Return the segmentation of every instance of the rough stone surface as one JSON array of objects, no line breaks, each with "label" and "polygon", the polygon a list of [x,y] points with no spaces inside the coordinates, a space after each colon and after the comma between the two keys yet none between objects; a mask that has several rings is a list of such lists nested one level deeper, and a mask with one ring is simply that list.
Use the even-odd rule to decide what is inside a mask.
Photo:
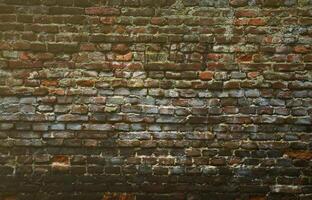
[{"label": "rough stone surface", "polygon": [[312,200],[312,0],[0,0],[0,200],[49,200],[53,199],[110,200],[285,200]]}]

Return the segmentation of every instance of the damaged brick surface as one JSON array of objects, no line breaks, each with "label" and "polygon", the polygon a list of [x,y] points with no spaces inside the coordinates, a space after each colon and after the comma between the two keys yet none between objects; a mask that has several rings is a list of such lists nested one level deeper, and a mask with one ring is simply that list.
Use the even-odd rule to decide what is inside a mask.
[{"label": "damaged brick surface", "polygon": [[85,200],[158,200],[162,199],[201,200],[312,200],[312,0],[304,0],[0,0],[0,200],[78,199]]}]

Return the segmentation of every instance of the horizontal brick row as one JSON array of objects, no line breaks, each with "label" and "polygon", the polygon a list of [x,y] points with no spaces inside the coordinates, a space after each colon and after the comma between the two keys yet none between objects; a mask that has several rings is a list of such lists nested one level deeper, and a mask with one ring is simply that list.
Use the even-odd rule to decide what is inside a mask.
[{"label": "horizontal brick row", "polygon": [[214,199],[231,200],[312,200],[312,173],[311,169],[312,151],[312,2],[307,0],[78,0],[0,0],[0,200],[50,199],[139,200],[180,200]]}]

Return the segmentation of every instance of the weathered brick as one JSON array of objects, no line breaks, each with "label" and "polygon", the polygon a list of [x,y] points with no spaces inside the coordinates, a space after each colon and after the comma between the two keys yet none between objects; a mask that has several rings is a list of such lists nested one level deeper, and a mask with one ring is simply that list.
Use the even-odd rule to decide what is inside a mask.
[{"label": "weathered brick", "polygon": [[283,1],[284,0],[262,0],[261,3],[264,7],[278,7],[282,5]]},{"label": "weathered brick", "polygon": [[246,0],[230,0],[229,2],[231,6],[236,7],[242,7],[248,5],[248,1]]},{"label": "weathered brick", "polygon": [[205,72],[201,72],[200,75],[199,75],[202,80],[209,80],[213,79],[213,74],[215,73],[211,72],[207,72],[209,71]]},{"label": "weathered brick", "polygon": [[52,7],[49,7],[49,14],[54,15],[62,15],[66,14],[71,15],[84,14],[84,10],[83,8],[73,7],[54,6],[50,6]]},{"label": "weathered brick", "polygon": [[56,171],[67,171],[69,168],[69,157],[64,155],[57,155],[52,158],[52,169]]},{"label": "weathered brick", "polygon": [[66,53],[75,52],[79,50],[79,49],[78,45],[75,43],[66,44],[62,43],[49,43],[47,47],[49,49],[47,50],[54,53],[63,52],[68,52]]},{"label": "weathered brick", "polygon": [[291,158],[296,159],[311,160],[312,158],[312,152],[308,151],[289,151],[284,153]]},{"label": "weathered brick", "polygon": [[242,199],[246,200],[283,199],[310,199],[311,153],[311,73],[312,65],[310,0],[137,0],[27,0],[2,0],[0,7],[1,32],[0,37],[0,150],[0,199],[122,199]]},{"label": "weathered brick", "polygon": [[109,131],[113,129],[113,126],[110,124],[84,124],[86,125],[82,125],[84,126],[86,130],[92,130],[105,131]]},{"label": "weathered brick", "polygon": [[91,15],[118,15],[120,14],[120,10],[116,8],[110,7],[89,7],[85,9],[85,13]]},{"label": "weathered brick", "polygon": [[57,116],[57,121],[86,121],[88,120],[88,116],[84,115],[79,115],[75,114],[77,115],[71,114],[65,114],[63,115]]}]

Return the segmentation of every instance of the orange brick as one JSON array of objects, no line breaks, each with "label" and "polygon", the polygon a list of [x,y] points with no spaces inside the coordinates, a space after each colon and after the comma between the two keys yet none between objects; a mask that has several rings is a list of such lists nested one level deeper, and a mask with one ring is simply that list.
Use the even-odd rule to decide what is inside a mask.
[{"label": "orange brick", "polygon": [[214,73],[209,71],[204,71],[206,72],[200,72],[199,77],[201,78],[199,79],[206,80],[212,80],[213,78]]},{"label": "orange brick", "polygon": [[262,26],[266,24],[265,20],[260,18],[253,18],[248,21],[248,25],[257,26]]}]

